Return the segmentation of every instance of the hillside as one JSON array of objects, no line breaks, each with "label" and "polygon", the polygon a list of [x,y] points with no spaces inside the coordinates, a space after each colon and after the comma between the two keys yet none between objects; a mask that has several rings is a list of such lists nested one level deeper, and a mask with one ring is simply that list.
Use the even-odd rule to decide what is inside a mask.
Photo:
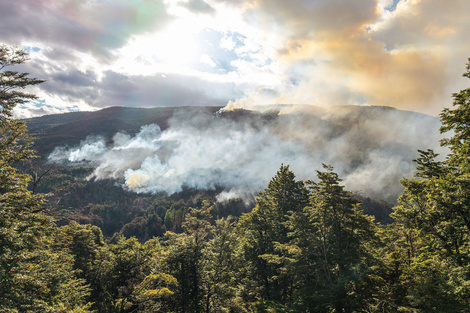
[{"label": "hillside", "polygon": [[[439,123],[436,117],[384,107],[366,107],[344,106],[328,110],[316,107],[304,107],[282,106],[263,112],[243,110],[221,111],[219,107],[188,107],[147,109],[114,107],[94,112],[82,112],[45,116],[26,120],[30,132],[36,137],[35,146],[44,163],[54,151],[48,162],[56,162],[54,173],[42,180],[39,190],[55,193],[50,211],[64,223],[73,220],[99,225],[107,236],[120,233],[145,239],[150,235],[161,235],[167,229],[180,230],[182,217],[191,205],[206,198],[217,203],[218,216],[237,215],[250,210],[256,193],[263,188],[281,164],[290,164],[299,179],[308,179],[322,163],[332,164],[344,180],[347,188],[354,191],[362,202],[364,211],[375,216],[380,221],[387,223],[392,206],[402,188],[399,181],[403,176],[412,176],[414,166],[411,161],[417,154],[416,150],[431,147],[437,143],[436,135]],[[146,184],[131,185],[124,173],[137,173],[148,177]],[[146,165],[153,158],[151,166],[159,166],[159,175]],[[90,154],[90,147],[100,146],[102,150]],[[156,124],[158,128],[149,132],[148,124]],[[70,163],[70,154],[81,157]],[[155,229],[148,234],[141,229]],[[43,170],[50,165],[42,164]]]},{"label": "hillside", "polygon": [[72,146],[77,145],[89,135],[101,135],[110,138],[119,131],[124,131],[130,134],[135,134],[140,130],[141,126],[153,123],[157,123],[162,129],[167,129],[169,118],[179,111],[192,112],[198,112],[205,111],[213,113],[220,109],[220,107],[171,107],[146,109],[140,108],[116,107],[112,107],[93,112],[75,112],[62,114],[48,115],[25,120],[32,135],[36,137],[35,144],[35,148],[40,156],[46,157],[52,152],[55,147],[67,145]]}]

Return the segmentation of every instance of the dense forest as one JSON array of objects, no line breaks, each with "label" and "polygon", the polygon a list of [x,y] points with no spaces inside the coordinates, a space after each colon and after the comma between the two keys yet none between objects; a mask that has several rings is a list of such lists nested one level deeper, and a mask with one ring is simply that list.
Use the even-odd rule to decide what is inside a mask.
[{"label": "dense forest", "polygon": [[[118,202],[127,202],[140,213],[136,217],[106,203],[86,207],[77,212],[67,206],[61,207],[60,199],[66,198],[68,188],[87,188],[69,179],[87,168],[76,168],[54,173],[54,168],[36,169],[34,163],[33,142],[24,123],[12,117],[15,106],[36,98],[33,94],[24,92],[23,88],[42,83],[40,79],[30,78],[27,73],[15,72],[11,67],[27,61],[27,53],[20,49],[0,45],[0,164],[0,312],[467,312],[470,307],[470,126],[470,88],[454,94],[454,107],[441,112],[441,133],[451,135],[440,143],[449,149],[449,154],[441,159],[432,149],[419,151],[420,155],[415,161],[417,173],[415,178],[402,180],[404,190],[386,223],[374,221],[374,217],[364,213],[361,200],[343,187],[342,181],[331,165],[323,165],[315,180],[299,181],[287,165],[281,165],[265,189],[258,194],[252,207],[236,201],[223,205],[214,202],[214,193],[189,190],[175,196],[140,198],[116,190]],[[46,179],[60,197],[41,191],[41,181]],[[109,229],[99,224],[107,218],[114,221],[105,225],[119,225]],[[470,79],[470,62],[464,75]],[[113,185],[112,180],[99,183]]]}]

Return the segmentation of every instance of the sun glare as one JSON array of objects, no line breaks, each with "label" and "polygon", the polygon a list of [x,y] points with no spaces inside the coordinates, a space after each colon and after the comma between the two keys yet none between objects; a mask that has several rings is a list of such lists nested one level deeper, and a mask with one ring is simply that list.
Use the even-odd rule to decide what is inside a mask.
[{"label": "sun glare", "polygon": [[182,66],[184,67],[189,66],[200,58],[200,51],[198,43],[196,39],[196,35],[189,25],[185,24],[184,21],[180,21],[171,25],[166,29],[155,35],[153,42],[149,43],[151,45],[152,55],[156,62],[174,66]]}]

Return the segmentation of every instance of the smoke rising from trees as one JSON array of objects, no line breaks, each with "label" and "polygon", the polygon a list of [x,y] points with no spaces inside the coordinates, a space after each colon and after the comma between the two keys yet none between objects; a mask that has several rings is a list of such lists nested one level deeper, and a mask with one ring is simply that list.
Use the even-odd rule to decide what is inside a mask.
[{"label": "smoke rising from trees", "polygon": [[312,179],[322,163],[331,164],[343,179],[346,187],[367,196],[394,202],[402,189],[399,179],[413,176],[415,166],[410,161],[417,156],[417,149],[432,147],[437,151],[439,120],[430,116],[383,107],[336,107],[328,110],[310,106],[302,107],[285,107],[264,113],[241,110],[219,112],[215,115],[205,114],[189,115],[179,114],[170,120],[169,128],[163,131],[155,124],[143,126],[138,134],[117,133],[111,140],[100,137],[89,137],[77,147],[57,147],[49,157],[49,161],[70,164],[86,164],[96,167],[88,179],[101,179],[112,178],[121,181],[124,187],[139,193],[154,193],[162,191],[171,194],[181,191],[183,187],[202,189],[221,189],[220,200],[239,197],[246,199],[260,191],[269,181],[281,164],[288,164],[300,179]]}]

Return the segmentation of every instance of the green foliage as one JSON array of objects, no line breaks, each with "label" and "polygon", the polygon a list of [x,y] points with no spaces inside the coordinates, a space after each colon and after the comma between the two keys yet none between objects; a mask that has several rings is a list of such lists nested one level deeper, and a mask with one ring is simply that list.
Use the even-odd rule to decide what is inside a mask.
[{"label": "green foliage", "polygon": [[15,47],[11,47],[4,45],[0,45],[0,79],[1,83],[0,88],[0,114],[4,120],[12,117],[14,108],[18,105],[37,98],[34,94],[18,91],[18,89],[23,89],[29,86],[40,84],[45,81],[34,78],[28,78],[29,74],[5,69],[11,66],[21,64],[28,60],[28,55],[26,51]]},{"label": "green foliage", "polygon": [[176,279],[171,275],[163,273],[157,273],[146,276],[145,279],[134,289],[133,296],[138,306],[138,312],[169,312],[167,309],[169,308],[168,304],[172,295],[173,295],[177,285]]},{"label": "green foliage", "polygon": [[72,222],[68,225],[57,229],[54,238],[55,242],[54,247],[58,249],[65,250],[71,255],[73,256],[74,262],[74,268],[80,271],[79,276],[88,280],[94,263],[97,257],[100,247],[104,246],[104,241],[102,233],[98,227],[90,225],[80,225],[76,222]]},{"label": "green foliage", "polygon": [[[101,312],[247,312],[251,311],[268,312],[326,311],[349,312],[347,308],[366,309],[376,303],[372,298],[378,279],[380,271],[373,272],[374,260],[370,251],[374,246],[373,240],[376,229],[371,219],[363,215],[357,207],[358,203],[340,184],[340,180],[330,167],[326,172],[318,172],[319,182],[307,182],[308,189],[303,182],[297,181],[287,166],[282,166],[265,190],[258,195],[256,208],[241,218],[240,222],[233,218],[215,219],[212,214],[219,212],[217,206],[201,197],[184,217],[181,222],[182,233],[167,232],[162,245],[155,239],[140,243],[136,238],[126,239],[119,237],[114,244],[104,244],[102,235],[96,226],[72,223],[59,229],[55,236],[55,245],[73,256],[73,265],[79,276],[86,280],[92,290],[88,301],[93,303],[91,308]],[[158,215],[166,211],[160,202],[154,202],[148,211]],[[187,210],[182,201],[180,207],[175,203],[166,214],[168,220],[180,209]]]},{"label": "green foliage", "polygon": [[305,188],[304,182],[296,182],[294,174],[286,166],[282,166],[265,191],[261,192],[253,211],[243,216],[239,225],[243,242],[246,276],[245,285],[250,291],[247,295],[253,305],[253,309],[260,312],[296,312],[300,311],[319,312],[351,312],[356,309],[364,309],[369,305],[372,287],[371,268],[374,264],[374,258],[370,251],[375,244],[377,230],[371,218],[363,214],[359,207],[359,202],[353,198],[350,192],[345,191],[338,176],[330,166],[325,166],[326,172],[317,171],[319,182],[308,181]]},{"label": "green foliage", "polygon": [[294,173],[290,171],[288,166],[282,166],[270,182],[267,188],[258,195],[256,207],[249,213],[244,215],[239,223],[244,239],[244,256],[249,267],[248,277],[254,291],[250,296],[253,302],[260,301],[264,303],[273,301],[286,302],[291,295],[293,286],[291,273],[289,271],[289,260],[283,256],[278,256],[283,250],[278,248],[290,241],[288,234],[289,222],[292,215],[302,210],[307,203],[308,195],[303,182],[296,181]]},{"label": "green foliage", "polygon": [[[442,145],[450,147],[451,153],[449,163],[454,166],[459,166],[463,169],[468,170],[468,160],[464,156],[469,154],[470,134],[470,87],[452,95],[454,99],[453,103],[454,109],[445,108],[440,115],[442,124],[440,131],[444,133],[449,131],[453,131],[453,137],[442,140]],[[466,66],[467,71],[462,75],[465,77],[470,78],[470,61]]]},{"label": "green foliage", "polygon": [[337,174],[333,172],[332,167],[324,165],[326,172],[317,171],[319,182],[307,182],[310,192],[310,198],[309,205],[299,214],[294,217],[292,222],[293,238],[291,249],[296,248],[300,251],[295,254],[294,272],[299,278],[299,287],[295,294],[297,301],[296,305],[299,309],[318,312],[349,312],[364,307],[366,301],[362,292],[367,281],[368,270],[374,260],[368,250],[370,242],[374,241],[376,229],[371,217],[364,215],[360,209],[357,200],[353,199],[350,192],[345,191]]},{"label": "green foliage", "polygon": [[165,262],[168,272],[177,279],[178,285],[175,294],[174,310],[184,312],[202,312],[203,290],[203,250],[207,247],[207,242],[212,235],[213,231],[213,227],[210,222],[211,216],[210,212],[212,208],[207,203],[202,209],[192,209],[186,216],[183,226],[185,233],[179,234],[168,232],[164,235],[168,238],[167,244],[168,248],[165,252]]},{"label": "green foliage", "polygon": [[203,312],[246,312],[246,306],[244,302],[243,277],[241,272],[244,266],[240,242],[240,238],[235,231],[235,219],[231,218],[225,218],[217,220],[210,239],[203,251],[203,278],[202,276],[204,295],[202,300]]},{"label": "green foliage", "polygon": [[[408,240],[406,248],[409,253],[407,263],[403,263],[403,269],[400,274],[401,278],[407,281],[408,287],[401,302],[400,310],[410,312],[466,312],[470,306],[469,298],[470,292],[470,169],[470,123],[470,89],[466,89],[454,94],[454,109],[444,109],[441,115],[442,126],[441,133],[452,132],[452,137],[442,140],[441,144],[449,148],[449,153],[444,161],[436,161],[437,155],[432,150],[420,151],[420,157],[416,160],[418,172],[416,178],[402,180],[405,189],[393,214],[397,225],[405,230],[413,240]],[[464,76],[470,78],[470,62]]]},{"label": "green foliage", "polygon": [[[181,233],[183,229],[182,224],[186,215],[192,207],[201,208],[205,200],[216,202],[217,191],[206,191],[186,189],[179,193],[169,196],[165,194],[137,194],[125,190],[113,180],[88,181],[84,178],[90,174],[90,169],[83,167],[70,168],[56,164],[37,185],[37,191],[45,193],[54,193],[50,199],[47,213],[55,217],[60,225],[66,225],[72,221],[84,224],[92,224],[101,228],[104,236],[108,238],[122,235],[127,238],[134,237],[138,238],[140,242],[144,242],[155,237],[163,237],[166,231]],[[225,203],[215,203],[213,213],[215,219],[232,215],[238,216],[252,208],[239,200]],[[49,168],[35,161],[33,167],[48,169]]]},{"label": "green foliage", "polygon": [[[159,280],[161,288],[168,288],[168,293],[161,291],[159,295],[151,291],[157,289],[157,281],[151,275],[161,275],[158,270],[161,252],[161,246],[157,240],[150,240],[143,244],[139,243],[135,238],[128,239],[120,238],[116,244],[106,245],[96,244],[96,236],[92,245],[87,245],[84,253],[90,257],[85,259],[86,263],[75,263],[76,267],[84,264],[90,267],[82,273],[92,289],[89,300],[94,303],[91,308],[100,312],[133,312],[141,308],[158,307],[160,298],[164,298],[171,294],[173,283],[171,279],[167,282],[166,276]],[[75,227],[79,229],[74,234],[88,233],[88,225]],[[82,251],[85,243],[78,244]],[[77,238],[84,238],[82,235]],[[75,248],[74,244],[71,248]]]},{"label": "green foliage", "polygon": [[14,312],[88,312],[89,305],[84,303],[84,298],[89,292],[83,281],[76,278],[71,257],[65,253],[53,251],[52,244],[53,221],[43,213],[45,206],[45,196],[41,194],[34,194],[27,188],[30,177],[19,173],[14,166],[33,157],[34,152],[30,150],[31,139],[27,134],[26,126],[23,122],[15,120],[12,115],[15,106],[36,98],[33,94],[17,91],[28,86],[39,84],[41,80],[28,77],[28,73],[22,73],[6,70],[10,66],[20,64],[27,60],[26,51],[1,45],[0,50],[0,311]]},{"label": "green foliage", "polygon": [[186,216],[183,226],[185,233],[177,234],[170,232],[166,234],[167,240],[163,260],[165,271],[177,280],[177,285],[165,309],[169,311],[184,312],[246,312],[241,287],[241,274],[242,262],[238,235],[234,230],[235,219],[230,218],[217,220],[214,226],[212,215],[215,207],[206,201],[201,209],[191,209]]}]

